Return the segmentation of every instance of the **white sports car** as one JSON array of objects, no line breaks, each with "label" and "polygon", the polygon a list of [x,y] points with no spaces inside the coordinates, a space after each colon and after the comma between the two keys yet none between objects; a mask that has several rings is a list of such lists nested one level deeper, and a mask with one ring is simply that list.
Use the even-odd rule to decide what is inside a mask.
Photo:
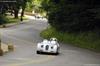
[{"label": "white sports car", "polygon": [[51,53],[58,54],[59,52],[59,43],[58,43],[56,38],[51,38],[49,41],[46,39],[43,40],[43,42],[37,44],[37,54],[39,54],[43,52],[47,53]]}]

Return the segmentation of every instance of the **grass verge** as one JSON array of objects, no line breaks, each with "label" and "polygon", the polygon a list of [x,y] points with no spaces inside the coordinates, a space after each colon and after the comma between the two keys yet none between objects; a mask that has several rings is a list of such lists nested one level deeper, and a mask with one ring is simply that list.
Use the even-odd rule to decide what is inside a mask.
[{"label": "grass verge", "polygon": [[59,32],[53,28],[49,27],[51,28],[48,28],[40,33],[41,37],[48,39],[52,37],[55,37],[62,42],[69,44],[70,44],[83,48],[89,49],[95,51],[100,52],[100,34],[97,32],[91,32],[93,31],[89,32],[75,33],[70,33],[66,32],[66,33]]},{"label": "grass verge", "polygon": [[[6,16],[5,20],[6,18],[6,24],[12,23],[16,23],[20,21],[20,19],[16,19],[12,16],[8,16],[10,15]],[[28,18],[27,17],[23,17],[23,20],[27,20]],[[19,16],[19,18],[20,18],[20,17]]]},{"label": "grass verge", "polygon": [[6,20],[6,24],[13,23],[15,23],[19,21],[19,19],[16,19],[12,16],[7,16],[5,18]]}]

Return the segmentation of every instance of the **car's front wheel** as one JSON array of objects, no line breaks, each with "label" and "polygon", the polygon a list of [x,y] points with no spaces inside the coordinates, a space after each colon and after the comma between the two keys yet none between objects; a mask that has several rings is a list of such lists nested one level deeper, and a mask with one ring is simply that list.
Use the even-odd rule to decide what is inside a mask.
[{"label": "car's front wheel", "polygon": [[38,54],[42,53],[40,51],[36,51],[37,55]]},{"label": "car's front wheel", "polygon": [[53,55],[58,55],[60,53],[57,52]]}]

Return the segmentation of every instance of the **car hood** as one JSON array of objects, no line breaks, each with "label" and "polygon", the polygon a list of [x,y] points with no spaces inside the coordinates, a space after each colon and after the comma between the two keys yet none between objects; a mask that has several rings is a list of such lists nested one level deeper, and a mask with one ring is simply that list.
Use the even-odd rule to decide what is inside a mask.
[{"label": "car hood", "polygon": [[38,43],[41,45],[49,45],[50,46],[57,45],[57,44],[45,43]]}]

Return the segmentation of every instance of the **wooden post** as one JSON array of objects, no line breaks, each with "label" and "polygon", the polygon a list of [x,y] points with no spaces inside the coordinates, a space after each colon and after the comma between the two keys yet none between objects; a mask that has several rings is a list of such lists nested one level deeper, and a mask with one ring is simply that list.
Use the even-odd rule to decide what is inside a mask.
[{"label": "wooden post", "polygon": [[0,39],[0,56],[3,56],[3,51],[1,47],[1,37]]},{"label": "wooden post", "polygon": [[0,39],[0,50],[1,48],[1,37]]},{"label": "wooden post", "polygon": [[8,44],[8,50],[10,51],[14,51],[14,47],[13,44]]}]

